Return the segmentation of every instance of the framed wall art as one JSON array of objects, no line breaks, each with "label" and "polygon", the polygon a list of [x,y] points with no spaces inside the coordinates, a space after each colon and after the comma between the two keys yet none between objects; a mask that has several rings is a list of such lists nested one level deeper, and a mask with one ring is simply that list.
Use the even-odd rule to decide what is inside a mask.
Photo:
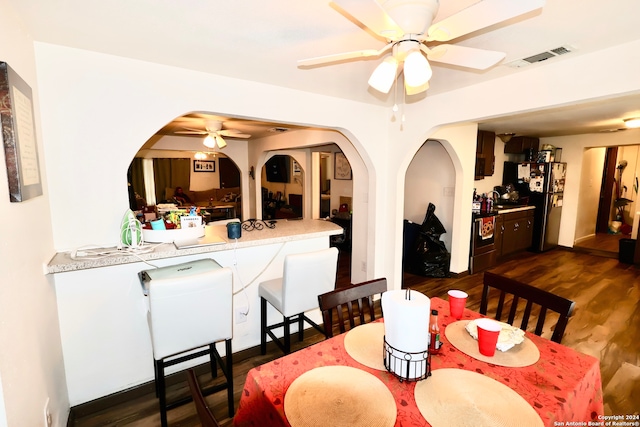
[{"label": "framed wall art", "polygon": [[29,85],[5,62],[0,62],[0,123],[4,148],[10,197],[10,202],[21,202],[42,195],[42,186],[35,131],[32,91]]},{"label": "framed wall art", "polygon": [[336,152],[334,158],[334,178],[338,180],[352,180],[352,172],[350,164],[347,159],[345,155],[341,152]]},{"label": "framed wall art", "polygon": [[215,160],[194,160],[194,172],[215,172],[216,168],[215,167]]}]

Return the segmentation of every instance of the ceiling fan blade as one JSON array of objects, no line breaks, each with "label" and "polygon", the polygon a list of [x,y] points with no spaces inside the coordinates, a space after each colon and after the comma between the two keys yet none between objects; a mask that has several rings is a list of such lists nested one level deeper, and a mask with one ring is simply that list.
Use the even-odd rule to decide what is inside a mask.
[{"label": "ceiling fan blade", "polygon": [[445,42],[518,16],[542,7],[545,3],[545,0],[482,0],[465,9],[434,24],[428,29],[426,41],[440,41]]},{"label": "ceiling fan blade", "polygon": [[392,47],[394,43],[389,43],[380,50],[370,49],[329,55],[301,60],[298,61],[298,67],[309,67],[316,66],[352,59],[359,59],[367,57],[377,57],[381,55]]},{"label": "ceiling fan blade", "polygon": [[188,130],[184,130],[186,131],[175,131],[172,133],[176,134],[195,135],[205,135],[208,133],[204,131]]},{"label": "ceiling fan blade", "polygon": [[249,138],[252,136],[249,134],[245,134],[235,130],[222,130],[217,133],[221,136],[235,138]]},{"label": "ceiling fan blade", "polygon": [[424,45],[421,46],[422,50],[427,54],[427,58],[431,61],[454,65],[468,68],[472,68],[482,70],[486,69],[500,62],[507,55],[503,52],[494,51],[472,48],[463,46],[447,44],[443,44],[430,49]]},{"label": "ceiling fan blade", "polygon": [[375,0],[334,0],[333,3],[337,5],[344,11],[375,33],[389,40],[397,40],[401,38],[404,33],[403,29],[399,27],[385,11],[379,3]]}]

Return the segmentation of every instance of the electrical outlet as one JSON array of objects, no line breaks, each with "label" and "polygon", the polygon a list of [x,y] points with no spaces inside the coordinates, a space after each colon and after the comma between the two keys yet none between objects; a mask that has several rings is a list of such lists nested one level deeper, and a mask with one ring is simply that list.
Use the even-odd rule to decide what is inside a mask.
[{"label": "electrical outlet", "polygon": [[47,427],[52,427],[53,423],[53,419],[50,410],[49,406],[50,400],[51,399],[47,398],[44,407],[44,425]]},{"label": "electrical outlet", "polygon": [[236,323],[245,323],[247,320],[248,307],[244,306],[240,306],[242,307],[236,307],[235,311],[235,315]]},{"label": "electrical outlet", "polygon": [[366,272],[367,270],[367,265],[366,261],[362,261],[361,264],[361,271]]}]

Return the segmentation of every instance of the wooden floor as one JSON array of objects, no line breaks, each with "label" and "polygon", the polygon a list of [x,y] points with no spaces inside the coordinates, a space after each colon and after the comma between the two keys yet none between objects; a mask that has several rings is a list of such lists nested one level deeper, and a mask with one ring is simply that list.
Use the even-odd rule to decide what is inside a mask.
[{"label": "wooden floor", "polygon": [[574,248],[577,249],[586,251],[598,255],[607,257],[617,258],[619,254],[619,243],[620,239],[629,239],[631,236],[627,234],[618,234],[598,233],[595,235],[581,240],[575,243]]},{"label": "wooden floor", "polygon": [[[640,270],[631,265],[621,263],[615,258],[599,256],[573,250],[557,249],[541,254],[525,253],[496,267],[492,271],[527,282],[576,301],[576,310],[566,329],[563,344],[600,359],[605,403],[605,415],[640,414],[640,334]],[[148,386],[148,391],[126,401],[95,413],[84,414],[69,422],[69,426],[86,427],[109,426],[159,426],[159,418],[157,402],[152,387]],[[418,290],[431,297],[446,298],[446,292],[453,288],[464,290],[469,293],[468,308],[478,311],[481,293],[482,273],[455,278],[429,278],[405,274],[403,286]],[[234,392],[237,409],[246,374],[252,368],[282,355],[271,346],[265,356],[254,356],[234,364]],[[195,407],[190,403],[170,411],[168,416],[170,426],[198,426]],[[207,397],[208,402],[222,426],[232,426],[226,410],[225,391]],[[341,252],[338,286],[349,285],[349,255]],[[322,340],[321,336],[307,334],[305,341],[299,345],[294,339],[294,348]],[[172,394],[186,393],[186,384],[182,382],[170,388]],[[204,384],[211,383],[210,376],[205,373],[199,377]]]}]

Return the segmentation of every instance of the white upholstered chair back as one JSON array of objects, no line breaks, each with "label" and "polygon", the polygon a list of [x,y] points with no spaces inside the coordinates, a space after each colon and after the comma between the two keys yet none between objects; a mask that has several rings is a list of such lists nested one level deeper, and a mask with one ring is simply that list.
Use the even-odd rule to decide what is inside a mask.
[{"label": "white upholstered chair back", "polygon": [[153,280],[149,288],[149,310],[148,317],[154,356],[156,360],[216,342],[232,338],[232,289],[233,285],[232,270],[228,267],[182,277]]},{"label": "white upholstered chair back", "polygon": [[338,255],[338,249],[334,247],[307,253],[286,255],[284,262],[282,301],[283,315],[289,317],[318,307],[318,295],[335,289]]}]

